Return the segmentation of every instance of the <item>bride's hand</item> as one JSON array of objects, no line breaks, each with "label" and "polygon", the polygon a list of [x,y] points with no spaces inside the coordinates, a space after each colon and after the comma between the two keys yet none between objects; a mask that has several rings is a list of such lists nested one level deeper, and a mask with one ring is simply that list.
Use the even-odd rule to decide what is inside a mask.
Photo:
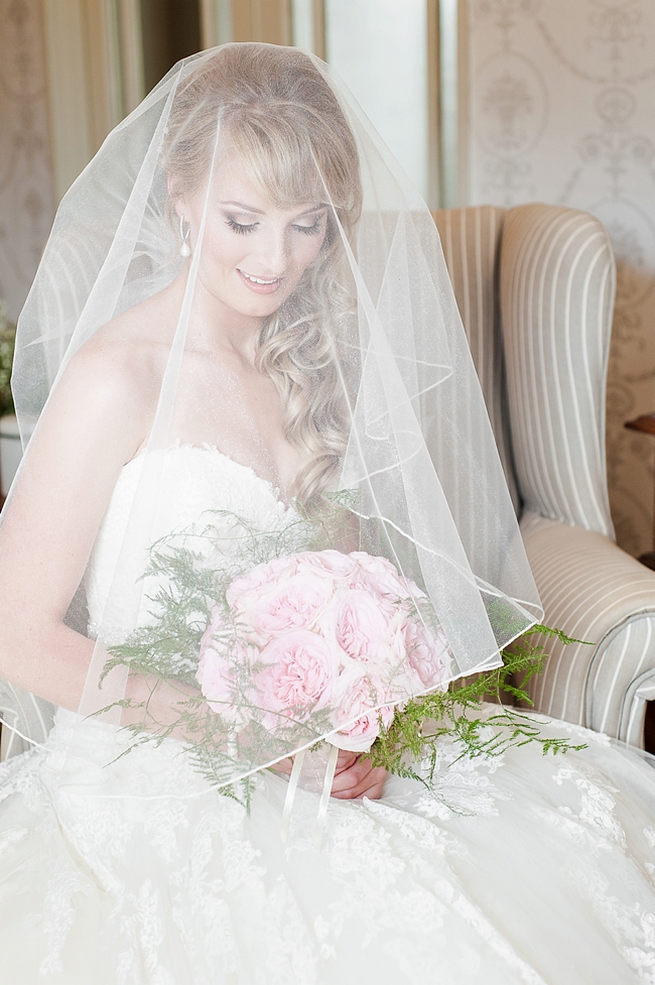
[{"label": "bride's hand", "polygon": [[385,769],[380,767],[374,767],[369,759],[360,758],[357,753],[340,750],[337,762],[337,766],[330,796],[340,799],[357,799],[365,796],[371,799],[379,799],[382,795],[387,773]]},{"label": "bride's hand", "polygon": [[[357,799],[365,796],[371,799],[380,799],[388,772],[382,768],[374,768],[369,759],[360,759],[358,753],[340,750],[338,756],[336,771],[330,795],[338,799]],[[290,775],[294,760],[290,757],[273,765],[271,769],[277,772]]]}]

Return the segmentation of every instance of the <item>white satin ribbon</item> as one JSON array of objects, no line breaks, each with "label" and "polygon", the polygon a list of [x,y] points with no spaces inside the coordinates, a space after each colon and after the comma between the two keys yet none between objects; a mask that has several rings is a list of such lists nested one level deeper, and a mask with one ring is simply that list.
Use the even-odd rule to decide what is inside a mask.
[{"label": "white satin ribbon", "polygon": [[[337,765],[339,749],[335,746],[331,745],[325,769],[314,832],[316,847],[320,848],[324,838],[329,800]],[[298,785],[302,772],[307,750],[300,750],[293,758],[293,764],[286,793],[281,824],[281,837],[284,843],[288,842],[293,806]]]},{"label": "white satin ribbon", "polygon": [[282,841],[287,842],[289,833],[291,816],[296,791],[301,773],[306,751],[304,749],[297,752],[293,758],[293,764],[287,789],[282,817],[281,830]]},{"label": "white satin ribbon", "polygon": [[317,822],[315,832],[316,847],[320,849],[323,842],[325,831],[328,805],[337,764],[339,750],[337,746],[331,745],[330,753],[327,762],[317,817]]}]

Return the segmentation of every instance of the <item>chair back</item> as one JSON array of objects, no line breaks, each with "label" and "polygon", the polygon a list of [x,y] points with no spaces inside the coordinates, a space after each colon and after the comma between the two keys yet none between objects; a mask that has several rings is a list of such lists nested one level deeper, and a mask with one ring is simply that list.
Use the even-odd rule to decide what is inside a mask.
[{"label": "chair back", "polygon": [[543,204],[528,204],[505,210],[491,205],[441,210],[434,213],[449,270],[515,507],[519,514],[527,511],[614,537],[606,481],[605,430],[605,390],[616,281],[614,257],[608,235],[600,222],[586,212]]}]

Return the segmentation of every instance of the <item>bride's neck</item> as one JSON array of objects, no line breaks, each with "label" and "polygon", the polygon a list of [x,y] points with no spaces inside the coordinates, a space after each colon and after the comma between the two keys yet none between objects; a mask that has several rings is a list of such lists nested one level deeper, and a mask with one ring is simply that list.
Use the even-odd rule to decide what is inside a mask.
[{"label": "bride's neck", "polygon": [[192,301],[189,317],[188,342],[194,347],[218,353],[225,352],[239,357],[250,364],[254,364],[258,339],[260,334],[264,319],[243,314],[235,310],[207,290],[199,281],[197,290]]}]

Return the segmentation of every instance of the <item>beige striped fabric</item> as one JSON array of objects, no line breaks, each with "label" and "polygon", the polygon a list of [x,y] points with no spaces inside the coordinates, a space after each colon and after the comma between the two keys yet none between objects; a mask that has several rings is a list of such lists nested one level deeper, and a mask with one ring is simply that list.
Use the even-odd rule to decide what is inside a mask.
[{"label": "beige striped fabric", "polygon": [[524,508],[555,519],[613,536],[606,482],[605,435],[605,389],[615,286],[615,267],[609,237],[597,219],[579,211],[535,204],[510,209],[506,214],[502,236],[499,292],[507,376],[510,420],[516,471]]},{"label": "beige striped fabric", "polygon": [[549,658],[545,673],[531,682],[531,696],[537,708],[545,713],[584,725],[637,745],[643,745],[645,701],[655,696],[655,573],[628,555],[602,534],[548,519],[526,512],[521,522],[523,537],[545,611],[547,624],[557,626],[569,635],[586,643],[565,646],[557,641],[548,641]]},{"label": "beige striped fabric", "polygon": [[490,206],[435,211],[433,215],[441,237],[444,254],[477,372],[480,380],[498,449],[515,507],[518,513],[519,500],[511,449],[506,401],[505,369],[497,298],[498,260],[504,213],[502,209]]}]

